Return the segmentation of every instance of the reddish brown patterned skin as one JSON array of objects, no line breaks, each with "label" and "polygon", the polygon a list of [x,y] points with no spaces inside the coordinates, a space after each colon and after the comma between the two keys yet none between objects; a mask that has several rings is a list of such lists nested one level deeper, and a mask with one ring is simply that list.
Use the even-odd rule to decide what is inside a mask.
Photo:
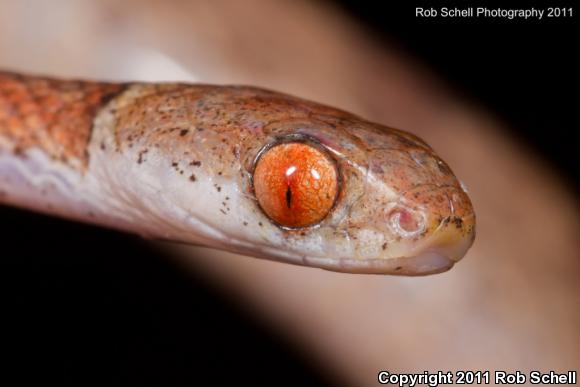
[{"label": "reddish brown patterned skin", "polygon": [[21,153],[30,148],[39,148],[52,158],[82,168],[88,164],[87,146],[90,139],[94,119],[99,110],[112,98],[125,89],[125,85],[97,82],[57,80],[39,77],[30,77],[12,73],[0,72],[0,134],[11,142],[16,153]]}]

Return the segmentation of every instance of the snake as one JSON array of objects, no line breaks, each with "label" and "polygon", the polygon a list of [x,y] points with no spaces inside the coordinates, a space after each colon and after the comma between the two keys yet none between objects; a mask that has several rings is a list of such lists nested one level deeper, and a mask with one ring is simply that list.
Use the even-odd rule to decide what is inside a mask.
[{"label": "snake", "polygon": [[2,204],[107,227],[153,239],[202,246],[270,260],[348,273],[365,273],[415,276],[446,272],[467,253],[475,238],[475,210],[464,186],[428,143],[413,134],[376,123],[345,111],[297,97],[253,86],[133,82],[119,83],[55,78],[4,71],[0,72],[0,200]]}]

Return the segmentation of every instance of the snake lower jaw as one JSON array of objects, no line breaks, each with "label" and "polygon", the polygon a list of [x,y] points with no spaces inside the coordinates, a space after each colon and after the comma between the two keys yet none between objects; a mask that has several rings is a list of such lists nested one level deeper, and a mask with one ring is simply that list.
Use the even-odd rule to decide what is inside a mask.
[{"label": "snake lower jaw", "polygon": [[408,276],[422,276],[444,272],[452,268],[456,262],[437,252],[426,252],[415,256],[409,257],[362,259],[355,259],[343,258],[338,260],[312,257],[307,257],[303,259],[305,265],[317,267],[327,270],[337,272],[360,274],[378,274],[382,275],[386,274]]},{"label": "snake lower jaw", "polygon": [[303,264],[317,267],[332,271],[365,274],[385,274],[411,276],[422,276],[440,273],[450,270],[467,252],[473,243],[475,235],[474,217],[467,217],[463,220],[469,227],[460,229],[453,227],[439,229],[421,245],[400,256],[390,257],[362,258],[333,258],[307,257],[303,258]]}]

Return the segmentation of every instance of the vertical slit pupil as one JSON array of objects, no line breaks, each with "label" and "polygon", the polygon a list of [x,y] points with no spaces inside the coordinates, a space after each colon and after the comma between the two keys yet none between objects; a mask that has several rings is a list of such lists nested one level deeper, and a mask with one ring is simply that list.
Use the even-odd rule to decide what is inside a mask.
[{"label": "vertical slit pupil", "polygon": [[288,186],[286,193],[286,202],[287,206],[290,210],[291,207],[292,197],[292,192],[290,186]]}]

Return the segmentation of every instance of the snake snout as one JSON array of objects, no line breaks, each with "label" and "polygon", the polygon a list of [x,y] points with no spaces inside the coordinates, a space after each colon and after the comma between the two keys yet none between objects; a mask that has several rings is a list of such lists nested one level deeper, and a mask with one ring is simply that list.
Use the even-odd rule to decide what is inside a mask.
[{"label": "snake snout", "polygon": [[425,246],[425,251],[434,252],[443,255],[456,262],[460,260],[466,253],[473,243],[475,238],[475,214],[470,202],[464,198],[458,200],[459,194],[455,192],[451,201],[452,205],[451,211],[445,216],[439,215],[433,231],[426,241]]}]

